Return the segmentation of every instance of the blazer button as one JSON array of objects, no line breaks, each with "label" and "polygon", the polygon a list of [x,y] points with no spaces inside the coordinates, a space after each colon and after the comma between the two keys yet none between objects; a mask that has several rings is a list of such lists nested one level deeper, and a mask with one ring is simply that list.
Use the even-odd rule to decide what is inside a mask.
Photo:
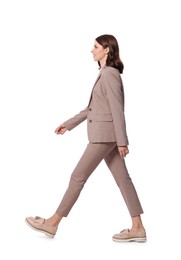
[{"label": "blazer button", "polygon": [[89,120],[90,124],[92,121],[93,120]]}]

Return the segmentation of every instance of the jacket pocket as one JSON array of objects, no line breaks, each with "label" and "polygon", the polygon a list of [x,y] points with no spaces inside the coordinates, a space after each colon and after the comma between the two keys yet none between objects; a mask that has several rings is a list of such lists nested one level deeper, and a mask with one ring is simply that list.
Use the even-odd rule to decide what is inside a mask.
[{"label": "jacket pocket", "polygon": [[113,120],[112,115],[110,114],[102,114],[100,115],[96,115],[95,117],[95,121],[98,122],[112,122]]}]

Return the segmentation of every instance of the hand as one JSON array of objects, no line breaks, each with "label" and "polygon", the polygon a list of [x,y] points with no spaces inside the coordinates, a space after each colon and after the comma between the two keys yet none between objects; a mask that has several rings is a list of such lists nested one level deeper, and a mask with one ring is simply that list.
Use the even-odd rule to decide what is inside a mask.
[{"label": "hand", "polygon": [[119,146],[118,149],[120,155],[123,160],[124,156],[125,158],[126,156],[129,152],[129,150],[127,146]]},{"label": "hand", "polygon": [[55,133],[58,134],[59,134],[63,135],[67,130],[67,128],[63,125],[58,126],[55,130]]}]

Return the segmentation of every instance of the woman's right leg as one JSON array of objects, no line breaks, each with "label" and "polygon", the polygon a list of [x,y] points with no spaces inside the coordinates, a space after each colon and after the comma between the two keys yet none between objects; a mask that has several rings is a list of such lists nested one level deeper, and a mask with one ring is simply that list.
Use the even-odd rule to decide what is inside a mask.
[{"label": "woman's right leg", "polygon": [[[143,210],[138,197],[136,190],[132,181],[129,175],[125,162],[125,160],[121,158],[117,148],[116,146],[105,159],[105,161],[111,172],[121,192],[128,209],[131,217],[132,222],[132,226],[130,230],[125,230],[122,232],[113,236],[113,240],[118,241],[146,241],[146,233],[141,219],[141,215],[143,212]],[[136,238],[134,237],[137,236]]]},{"label": "woman's right leg", "polygon": [[128,172],[125,162],[125,160],[121,158],[117,147],[116,147],[106,156],[105,161],[115,180],[120,190],[128,209],[130,214],[132,217],[137,216],[143,213],[143,210],[141,205],[135,188],[131,178]]}]

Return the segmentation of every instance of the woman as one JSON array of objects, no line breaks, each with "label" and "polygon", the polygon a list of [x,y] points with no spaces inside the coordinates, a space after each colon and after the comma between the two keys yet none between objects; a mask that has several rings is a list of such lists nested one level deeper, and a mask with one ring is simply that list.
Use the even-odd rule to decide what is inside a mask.
[{"label": "woman", "polygon": [[126,126],[124,112],[124,92],[122,80],[120,75],[123,71],[124,66],[119,56],[119,47],[116,38],[112,35],[102,35],[96,38],[92,52],[94,59],[99,65],[100,71],[93,88],[89,102],[85,109],[56,128],[55,133],[63,135],[67,130],[71,130],[82,122],[87,119],[87,127],[89,143],[73,172],[70,179],[69,185],[63,197],[61,202],[56,211],[50,218],[46,219],[39,217],[30,217],[26,218],[26,223],[33,229],[44,233],[53,238],[57,231],[59,223],[63,217],[67,217],[70,211],[78,198],[83,187],[88,178],[98,165],[104,159],[116,182],[121,192],[131,217],[132,223],[131,229],[126,229],[117,234],[113,235],[113,240],[118,242],[127,241],[146,242],[146,233],[141,218],[143,211],[135,189],[126,167],[124,158],[129,153],[128,146],[128,140],[126,132]]}]

